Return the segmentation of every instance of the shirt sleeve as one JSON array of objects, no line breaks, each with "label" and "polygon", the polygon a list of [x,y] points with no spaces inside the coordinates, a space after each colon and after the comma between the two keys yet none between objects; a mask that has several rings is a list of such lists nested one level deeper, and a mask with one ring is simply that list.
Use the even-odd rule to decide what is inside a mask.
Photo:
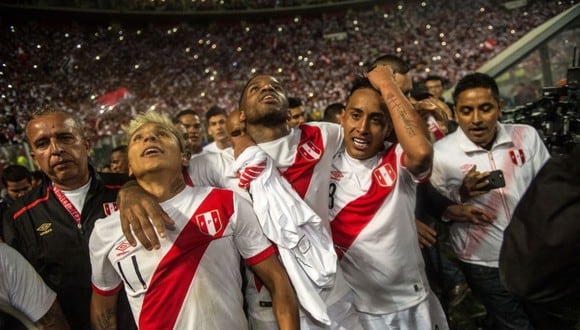
[{"label": "shirt sleeve", "polygon": [[234,194],[235,214],[234,241],[242,257],[248,265],[253,265],[258,263],[275,253],[275,249],[264,234],[251,205],[250,202],[243,198],[238,194]]},{"label": "shirt sleeve", "polygon": [[0,243],[0,250],[2,281],[2,285],[8,292],[8,299],[10,305],[24,314],[33,322],[35,322],[42,318],[48,311],[56,299],[56,293],[47,286],[29,263],[15,250],[4,243]]},{"label": "shirt sleeve", "polygon": [[[118,218],[118,214],[115,214],[110,217],[96,221],[94,229],[91,235],[89,243],[90,257],[92,272],[91,278],[93,289],[96,292],[102,295],[111,295],[116,293],[122,288],[122,280],[117,273],[108,258],[111,245],[107,240],[106,229],[107,223],[114,221],[121,221]],[[110,218],[114,216],[114,220]]]},{"label": "shirt sleeve", "polygon": [[541,138],[535,129],[531,128],[531,130],[533,137],[533,145],[531,151],[535,151],[534,155],[532,159],[534,173],[538,173],[543,167],[550,158],[550,155],[548,150]]}]

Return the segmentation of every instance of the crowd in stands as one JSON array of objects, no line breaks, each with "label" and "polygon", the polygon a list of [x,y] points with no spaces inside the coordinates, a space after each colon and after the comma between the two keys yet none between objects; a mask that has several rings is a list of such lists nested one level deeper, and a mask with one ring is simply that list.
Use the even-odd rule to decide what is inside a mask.
[{"label": "crowd in stands", "polygon": [[9,0],[4,2],[17,5],[41,5],[53,7],[79,7],[92,9],[111,10],[130,10],[183,11],[205,11],[228,10],[251,10],[260,9],[283,8],[301,6],[321,5],[335,3],[346,2],[349,0],[230,0],[226,1],[220,0],[125,0],[118,1],[102,0],[51,0],[47,1],[31,0]]},{"label": "crowd in stands", "polygon": [[344,102],[349,83],[357,73],[363,73],[368,60],[382,53],[396,53],[411,62],[413,76],[418,80],[429,74],[438,74],[453,82],[474,70],[529,31],[572,5],[559,1],[529,2],[526,6],[509,10],[491,0],[468,1],[433,1],[379,6],[372,10],[322,14],[317,17],[296,17],[258,22],[231,21],[200,25],[188,23],[127,25],[119,24],[87,25],[82,22],[54,24],[37,20],[12,24],[4,19],[0,39],[0,144],[23,142],[22,129],[28,116],[35,110],[51,106],[79,113],[96,139],[100,136],[115,134],[136,112],[148,109],[164,110],[172,115],[183,109],[191,108],[203,114],[211,105],[218,105],[230,112],[234,109],[244,82],[252,75],[263,72],[277,75],[287,85],[290,95],[302,99],[306,111],[314,119],[329,103]]}]

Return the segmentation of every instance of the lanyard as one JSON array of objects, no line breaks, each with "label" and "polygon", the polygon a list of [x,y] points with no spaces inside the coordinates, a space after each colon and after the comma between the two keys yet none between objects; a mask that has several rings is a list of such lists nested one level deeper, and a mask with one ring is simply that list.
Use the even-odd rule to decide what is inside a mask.
[{"label": "lanyard", "polygon": [[52,189],[57,198],[61,204],[69,213],[70,214],[77,225],[77,228],[82,229],[81,220],[81,216],[79,212],[76,208],[72,203],[60,189],[53,185],[52,184]]}]

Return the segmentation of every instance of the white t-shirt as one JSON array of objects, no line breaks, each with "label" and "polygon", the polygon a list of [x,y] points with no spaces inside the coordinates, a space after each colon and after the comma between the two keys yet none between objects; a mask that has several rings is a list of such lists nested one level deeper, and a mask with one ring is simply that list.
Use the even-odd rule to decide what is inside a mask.
[{"label": "white t-shirt", "polygon": [[420,251],[414,217],[416,186],[420,178],[416,178],[402,165],[404,153],[400,145],[396,143],[386,151],[366,160],[356,160],[343,151],[334,158],[330,182],[330,217],[334,244],[347,281],[353,289],[355,296],[355,305],[358,311],[373,314],[385,314],[397,312],[417,305],[427,297],[429,286],[425,273],[423,259]]},{"label": "white t-shirt", "polygon": [[11,306],[26,315],[32,322],[36,322],[46,314],[56,299],[56,293],[51,290],[44,282],[27,260],[15,250],[3,242],[0,242],[0,302]]},{"label": "white t-shirt", "polygon": [[94,290],[103,295],[115,293],[123,283],[136,321],[140,328],[149,329],[247,329],[247,321],[244,314],[240,270],[240,253],[248,265],[257,264],[276,252],[264,235],[249,203],[230,190],[211,188],[186,187],[181,193],[160,204],[167,214],[176,222],[175,230],[167,230],[167,238],[160,241],[162,247],[158,250],[148,251],[140,244],[134,248],[127,242],[122,232],[118,213],[97,221],[90,240],[91,262],[93,269],[92,279]]},{"label": "white t-shirt", "polygon": [[450,231],[450,237],[453,248],[459,259],[466,262],[489,267],[498,267],[499,252],[503,239],[503,233],[510,221],[515,207],[527,189],[531,181],[549,158],[549,153],[537,132],[533,127],[525,125],[504,125],[498,122],[496,138],[489,152],[471,142],[461,129],[438,141],[434,146],[434,158],[431,182],[436,189],[449,198],[459,202],[459,189],[467,172],[475,165],[477,171],[481,172],[499,169],[503,171],[506,186],[470,199],[467,203],[483,208],[497,217],[491,224],[485,226],[462,222],[453,222]]}]

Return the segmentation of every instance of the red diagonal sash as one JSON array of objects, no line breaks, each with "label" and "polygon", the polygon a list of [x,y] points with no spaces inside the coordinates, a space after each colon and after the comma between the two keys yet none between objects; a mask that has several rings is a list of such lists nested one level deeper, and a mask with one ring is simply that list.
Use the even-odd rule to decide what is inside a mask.
[{"label": "red diagonal sash", "polygon": [[[140,329],[173,329],[182,307],[183,303],[203,255],[211,242],[221,237],[234,211],[232,202],[233,192],[224,190],[213,190],[204,200],[194,213],[175,241],[172,247],[160,262],[156,269],[144,298],[138,323]],[[203,233],[196,222],[196,216],[213,211],[217,209],[223,225],[218,233],[212,236]]]},{"label": "red diagonal sash", "polygon": [[[350,202],[340,210],[331,223],[332,235],[338,258],[341,259],[359,234],[368,224],[372,220],[376,213],[395,186],[397,175],[397,162],[395,148],[394,144],[386,153],[383,157],[380,163],[373,171],[371,184],[367,193]],[[390,178],[385,179],[384,175],[391,174]],[[384,169],[389,167],[389,172]],[[387,181],[389,185],[385,184]]]},{"label": "red diagonal sash", "polygon": [[295,159],[294,163],[282,174],[288,181],[301,198],[304,198],[308,190],[314,171],[316,165],[324,153],[324,147],[321,129],[315,126],[301,125],[300,128],[302,131],[299,145],[297,147]]}]

